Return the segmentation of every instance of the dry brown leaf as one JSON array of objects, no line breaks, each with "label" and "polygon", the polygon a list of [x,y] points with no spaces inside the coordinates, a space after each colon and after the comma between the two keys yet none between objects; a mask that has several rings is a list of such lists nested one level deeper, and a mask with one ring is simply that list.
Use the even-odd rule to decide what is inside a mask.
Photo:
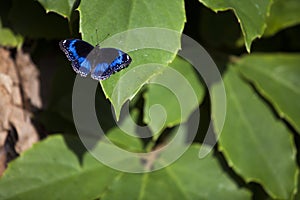
[{"label": "dry brown leaf", "polygon": [[[19,153],[20,153],[31,147],[33,143],[38,142],[39,136],[34,126],[31,121],[32,112],[31,107],[41,108],[42,104],[39,94],[39,81],[38,77],[39,75],[38,71],[30,59],[29,56],[20,51],[17,52],[16,61],[17,64],[11,59],[9,51],[8,51],[0,47],[0,175],[1,175],[6,165],[7,159],[7,153],[5,149],[5,143],[10,132],[12,132],[12,127],[17,131],[18,140],[13,148]],[[26,106],[28,102],[31,106]]]},{"label": "dry brown leaf", "polygon": [[0,48],[0,74],[5,74],[7,75],[12,79],[14,83],[18,84],[19,82],[18,74],[15,67],[14,67],[15,65],[13,61],[10,57],[10,52],[2,48]]},{"label": "dry brown leaf", "polygon": [[[11,95],[13,82],[9,76],[4,74],[0,74],[0,116],[0,131],[7,130],[9,129],[9,117],[10,113]],[[1,67],[1,62],[0,64],[0,69]]]},{"label": "dry brown leaf", "polygon": [[19,50],[16,57],[16,63],[17,69],[19,73],[21,83],[24,94],[24,99],[29,100],[31,104],[35,107],[40,108],[42,107],[42,103],[40,95],[40,87],[39,76],[39,72],[36,67],[31,60],[28,54],[24,54],[21,50]]}]

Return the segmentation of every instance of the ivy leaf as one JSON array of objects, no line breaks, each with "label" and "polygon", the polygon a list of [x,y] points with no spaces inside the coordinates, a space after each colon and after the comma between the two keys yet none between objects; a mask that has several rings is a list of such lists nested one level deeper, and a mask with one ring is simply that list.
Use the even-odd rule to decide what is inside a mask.
[{"label": "ivy leaf", "polygon": [[202,3],[207,7],[215,11],[215,12],[229,10],[233,10],[237,18],[240,23],[241,29],[242,30],[247,51],[250,52],[251,46],[252,41],[256,38],[258,38],[262,36],[264,32],[266,25],[266,19],[269,13],[272,2],[271,0],[261,0],[241,1],[229,0],[225,1],[213,0],[198,0]]},{"label": "ivy leaf", "polygon": [[299,11],[300,7],[300,1],[298,0],[274,0],[274,2],[272,5],[270,15],[267,19],[267,27],[264,34],[266,36],[270,36],[283,29],[289,27],[296,25],[300,23],[300,15]]},{"label": "ivy leaf", "polygon": [[[275,199],[290,199],[295,193],[297,186],[297,179],[298,171],[296,163],[296,153],[292,134],[286,126],[273,115],[272,111],[258,96],[252,88],[239,77],[239,73],[236,69],[230,68],[224,76],[224,80],[227,98],[227,112],[224,126],[219,139],[219,148],[223,153],[230,166],[247,182],[253,181],[261,184],[268,194]],[[212,108],[214,123],[219,123],[216,107]],[[213,93],[217,92],[219,85],[213,87]],[[211,101],[217,101],[215,98]]]},{"label": "ivy leaf", "polygon": [[1,46],[14,47],[20,47],[23,42],[23,38],[19,35],[14,34],[9,28],[2,27],[1,18],[0,19],[0,44]]},{"label": "ivy leaf", "polygon": [[300,135],[300,112],[299,114],[300,106],[298,100],[300,97],[300,79],[299,81],[300,74],[300,70],[299,66],[300,60],[300,54],[275,54],[253,54],[250,56],[246,56],[238,62],[239,69],[242,73],[249,81],[253,82],[259,93],[265,97],[274,107],[279,115],[281,117],[287,120],[298,132]]},{"label": "ivy leaf", "polygon": [[[197,157],[199,149],[199,145],[192,145],[176,162],[169,166],[158,171],[137,174],[118,171],[104,165],[89,154],[75,137],[58,135],[51,136],[36,145],[10,164],[4,175],[0,178],[0,199],[38,199],[42,196],[44,200],[67,199],[79,200],[86,199],[156,199],[160,197],[171,199],[250,199],[251,195],[246,189],[240,189],[223,170],[217,159],[211,154],[201,160]],[[164,160],[158,159],[156,162],[163,164]]]},{"label": "ivy leaf", "polygon": [[[192,66],[188,62],[184,60],[178,57],[170,64],[170,68],[176,70],[179,77],[170,75],[172,72],[168,70],[165,70],[160,74],[154,77],[150,82],[160,83],[168,83],[177,87],[173,91],[169,91],[171,87],[167,88],[165,86],[156,84],[151,84],[147,85],[147,89],[144,95],[145,102],[144,113],[144,122],[149,125],[149,127],[155,135],[162,130],[167,127],[172,127],[178,124],[185,122],[193,111],[198,107],[204,96],[204,89]],[[165,110],[166,120],[162,119],[164,115],[160,113],[160,110],[155,109],[151,110],[152,119],[150,119],[150,108],[155,105],[160,105]],[[188,91],[194,92],[190,94]],[[161,123],[165,121],[164,125]],[[186,80],[187,82],[183,81]]]},{"label": "ivy leaf", "polygon": [[[96,1],[82,0],[79,6],[80,18],[80,31],[84,40],[88,41],[93,44],[98,44],[101,40],[100,47],[111,47],[118,48],[129,54],[133,61],[129,67],[113,75],[108,79],[100,83],[106,96],[112,102],[118,120],[122,105],[128,100],[133,98],[144,84],[154,76],[162,71],[162,66],[166,65],[172,61],[180,48],[180,38],[185,22],[184,0],[179,0],[175,1],[171,0],[162,1],[158,0],[149,1],[145,0],[134,1],[128,0],[120,0],[110,1],[102,0]],[[124,80],[124,83],[117,85],[120,77],[131,70],[135,75],[129,80]],[[137,69],[137,66],[146,65],[150,63],[160,64],[152,67],[145,66],[143,70]],[[174,32],[173,36],[169,34],[170,30]]]}]

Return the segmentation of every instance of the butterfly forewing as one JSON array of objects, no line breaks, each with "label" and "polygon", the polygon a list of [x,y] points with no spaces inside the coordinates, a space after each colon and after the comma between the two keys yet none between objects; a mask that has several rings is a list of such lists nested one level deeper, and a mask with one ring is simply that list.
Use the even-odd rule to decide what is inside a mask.
[{"label": "butterfly forewing", "polygon": [[93,46],[86,42],[78,39],[66,39],[59,42],[60,47],[67,57],[72,63],[73,70],[83,76],[88,76],[86,75],[90,73],[92,67],[90,61],[86,59],[89,54],[91,53],[94,48]]}]

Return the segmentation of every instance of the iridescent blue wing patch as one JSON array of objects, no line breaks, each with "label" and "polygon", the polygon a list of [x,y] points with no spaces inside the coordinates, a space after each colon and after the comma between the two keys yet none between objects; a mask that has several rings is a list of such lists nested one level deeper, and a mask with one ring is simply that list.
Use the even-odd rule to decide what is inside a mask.
[{"label": "iridescent blue wing patch", "polygon": [[86,42],[78,39],[69,39],[65,40],[61,40],[59,44],[61,49],[66,55],[68,59],[68,60],[72,62],[72,66],[74,71],[84,77],[88,75],[91,71],[91,64],[89,60],[87,58],[94,48],[93,46]]},{"label": "iridescent blue wing patch", "polygon": [[91,77],[96,80],[104,80],[108,78],[113,74],[127,67],[132,61],[129,55],[120,50],[112,48],[101,48],[98,46],[94,47],[88,43],[84,41],[77,39],[66,39],[68,40],[63,40],[59,42],[60,47],[67,57],[72,63],[72,66],[75,72],[85,77],[91,72]]}]

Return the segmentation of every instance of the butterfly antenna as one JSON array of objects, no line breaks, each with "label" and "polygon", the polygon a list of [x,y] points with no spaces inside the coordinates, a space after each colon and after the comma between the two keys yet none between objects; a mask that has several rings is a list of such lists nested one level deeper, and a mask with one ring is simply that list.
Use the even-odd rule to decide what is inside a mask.
[{"label": "butterfly antenna", "polygon": [[107,36],[111,35],[108,33],[104,39],[103,40],[103,41],[109,37]]},{"label": "butterfly antenna", "polygon": [[96,35],[97,43],[97,47],[99,45],[99,41],[98,34],[98,29],[94,30],[96,31]]},{"label": "butterfly antenna", "polygon": [[[97,46],[99,46],[100,42],[99,41],[98,34],[98,30],[96,29],[97,43],[96,47]],[[104,39],[101,41],[103,41],[107,38],[109,38],[107,37],[111,34],[108,33]]]}]

